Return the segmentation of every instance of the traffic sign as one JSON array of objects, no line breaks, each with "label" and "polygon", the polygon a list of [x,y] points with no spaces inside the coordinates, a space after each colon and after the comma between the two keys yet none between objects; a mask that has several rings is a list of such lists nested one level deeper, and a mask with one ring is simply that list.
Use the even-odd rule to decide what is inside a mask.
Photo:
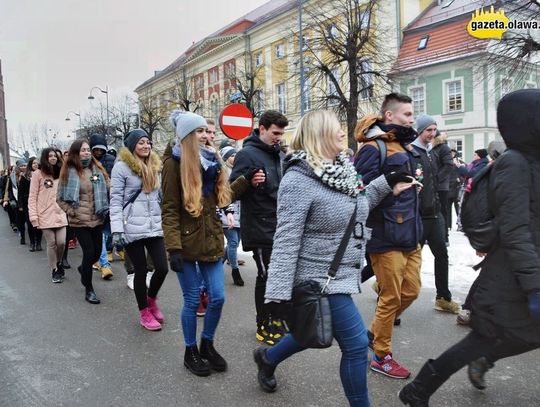
[{"label": "traffic sign", "polygon": [[220,116],[219,121],[220,126],[224,134],[230,138],[237,140],[243,139],[249,135],[253,128],[253,116],[250,110],[242,104],[234,103],[235,104],[230,104],[225,107]]}]

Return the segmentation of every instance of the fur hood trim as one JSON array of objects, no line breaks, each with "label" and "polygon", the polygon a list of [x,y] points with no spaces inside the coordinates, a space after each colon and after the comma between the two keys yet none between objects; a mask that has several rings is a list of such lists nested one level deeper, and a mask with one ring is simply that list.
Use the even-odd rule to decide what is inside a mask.
[{"label": "fur hood trim", "polygon": [[[134,156],[126,147],[122,147],[120,151],[118,156],[118,160],[125,162],[132,171],[140,177],[142,176],[142,171],[141,164]],[[153,151],[151,151],[149,163],[151,168],[158,173],[161,172],[161,161],[157,153]]]},{"label": "fur hood trim", "polygon": [[447,141],[448,137],[446,133],[442,133],[438,136],[433,138],[432,145],[433,148],[439,145],[447,143]]}]

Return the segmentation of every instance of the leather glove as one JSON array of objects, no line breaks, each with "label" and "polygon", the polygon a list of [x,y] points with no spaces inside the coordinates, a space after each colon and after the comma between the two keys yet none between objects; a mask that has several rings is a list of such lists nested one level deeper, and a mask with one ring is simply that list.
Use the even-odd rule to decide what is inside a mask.
[{"label": "leather glove", "polygon": [[112,240],[113,246],[125,246],[128,244],[124,233],[122,232],[114,232],[112,235]]},{"label": "leather glove", "polygon": [[277,319],[286,320],[284,321],[289,322],[292,314],[292,301],[285,301],[277,302],[271,301],[266,304],[268,308],[269,313],[271,314],[272,318]]},{"label": "leather glove", "polygon": [[183,258],[181,253],[179,250],[175,250],[170,252],[169,257],[170,268],[174,271],[177,272],[183,272]]},{"label": "leather glove", "polygon": [[528,305],[530,314],[532,318],[538,321],[540,321],[540,290],[536,290],[528,293]]},{"label": "leather glove", "polygon": [[391,189],[398,183],[401,182],[409,183],[413,182],[414,178],[412,176],[405,174],[407,173],[402,172],[396,173],[398,172],[392,172],[384,175],[387,182]]}]

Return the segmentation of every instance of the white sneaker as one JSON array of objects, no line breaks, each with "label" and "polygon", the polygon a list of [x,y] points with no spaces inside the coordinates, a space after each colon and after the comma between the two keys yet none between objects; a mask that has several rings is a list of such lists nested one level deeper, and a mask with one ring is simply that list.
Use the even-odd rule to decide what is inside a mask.
[{"label": "white sneaker", "polygon": [[134,273],[130,273],[132,274],[128,274],[126,279],[127,281],[127,285],[132,291],[134,288]]},{"label": "white sneaker", "polygon": [[151,271],[147,272],[146,279],[146,285],[148,289],[150,286],[151,279],[154,273],[155,272]]}]

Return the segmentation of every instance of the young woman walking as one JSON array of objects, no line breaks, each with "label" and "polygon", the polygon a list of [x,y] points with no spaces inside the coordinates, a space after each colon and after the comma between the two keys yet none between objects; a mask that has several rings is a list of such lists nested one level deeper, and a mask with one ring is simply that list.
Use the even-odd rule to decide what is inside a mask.
[{"label": "young woman walking", "polygon": [[[157,154],[152,151],[152,143],[147,133],[141,129],[136,129],[128,133],[124,141],[125,147],[120,150],[118,160],[113,168],[111,178],[111,208],[110,213],[113,244],[125,247],[129,258],[134,266],[134,290],[140,314],[140,322],[143,327],[149,330],[160,330],[164,317],[157,304],[157,294],[162,285],[168,271],[167,257],[164,244],[161,216],[161,196],[159,176],[161,166],[161,162]],[[152,260],[155,270],[151,278],[148,290],[146,284],[148,268],[145,249]]]},{"label": "young woman walking", "polygon": [[[367,388],[367,366],[368,342],[367,331],[351,295],[359,292],[362,266],[366,243],[370,236],[370,231],[365,225],[370,210],[392,192],[397,195],[414,184],[412,177],[394,173],[374,179],[363,191],[363,186],[352,163],[342,151],[346,137],[335,114],[329,111],[313,111],[306,114],[299,124],[291,144],[294,153],[285,162],[285,172],[279,188],[277,215],[277,226],[269,270],[265,298],[277,315],[284,314],[283,303],[290,300],[293,286],[309,280],[316,280],[322,287],[327,283],[334,336],[339,343],[342,354],[340,368],[340,375],[345,394],[351,406],[370,407]],[[254,358],[258,368],[258,381],[263,390],[273,393],[277,386],[274,371],[278,364],[294,354],[304,350],[289,333],[278,343],[271,348],[262,347],[255,350]],[[335,278],[329,282],[327,273],[356,207],[356,223]]]},{"label": "young woman walking", "polygon": [[105,169],[92,156],[89,144],[86,139],[79,139],[72,144],[69,150],[68,156],[62,167],[60,175],[60,182],[57,199],[59,206],[67,213],[69,224],[73,229],[83,252],[82,264],[78,268],[81,278],[81,282],[85,289],[85,300],[92,304],[99,304],[100,302],[94,290],[92,283],[92,266],[98,259],[101,253],[102,243],[102,229],[103,219],[109,212],[108,189],[109,180]]},{"label": "young woman walking", "polygon": [[39,162],[35,156],[29,159],[25,172],[24,170],[19,180],[18,197],[19,210],[22,211],[22,215],[27,226],[30,243],[30,251],[33,252],[42,250],[41,244],[42,240],[42,234],[41,230],[32,225],[31,221],[29,219],[29,198],[31,179],[36,170],[38,170]]},{"label": "young woman walking", "polygon": [[64,269],[62,265],[62,256],[64,251],[67,221],[66,213],[58,206],[56,201],[61,165],[53,148],[46,148],[41,152],[40,163],[40,169],[35,170],[31,178],[28,201],[28,215],[30,223],[45,236],[47,244],[47,255],[49,268],[52,272],[52,283],[61,283],[65,275]]},{"label": "young woman walking", "polygon": [[[184,357],[184,365],[193,373],[200,376],[210,375],[210,368],[217,371],[224,371],[228,368],[226,361],[214,348],[214,335],[219,322],[224,301],[224,278],[222,257],[224,253],[223,231],[221,223],[216,213],[216,207],[222,208],[231,203],[231,192],[226,174],[222,169],[216,153],[200,145],[199,141],[205,137],[206,121],[202,116],[189,112],[174,111],[170,117],[176,136],[176,144],[174,148],[168,147],[164,155],[163,174],[163,194],[162,215],[165,244],[169,253],[171,269],[175,271],[183,292],[184,304],[181,313],[181,321],[186,349]],[[196,333],[200,281],[196,269],[197,263],[199,267],[209,294],[209,302],[205,317],[201,338],[200,349],[197,348]],[[238,188],[247,188],[246,178],[242,177],[231,187]]]}]

